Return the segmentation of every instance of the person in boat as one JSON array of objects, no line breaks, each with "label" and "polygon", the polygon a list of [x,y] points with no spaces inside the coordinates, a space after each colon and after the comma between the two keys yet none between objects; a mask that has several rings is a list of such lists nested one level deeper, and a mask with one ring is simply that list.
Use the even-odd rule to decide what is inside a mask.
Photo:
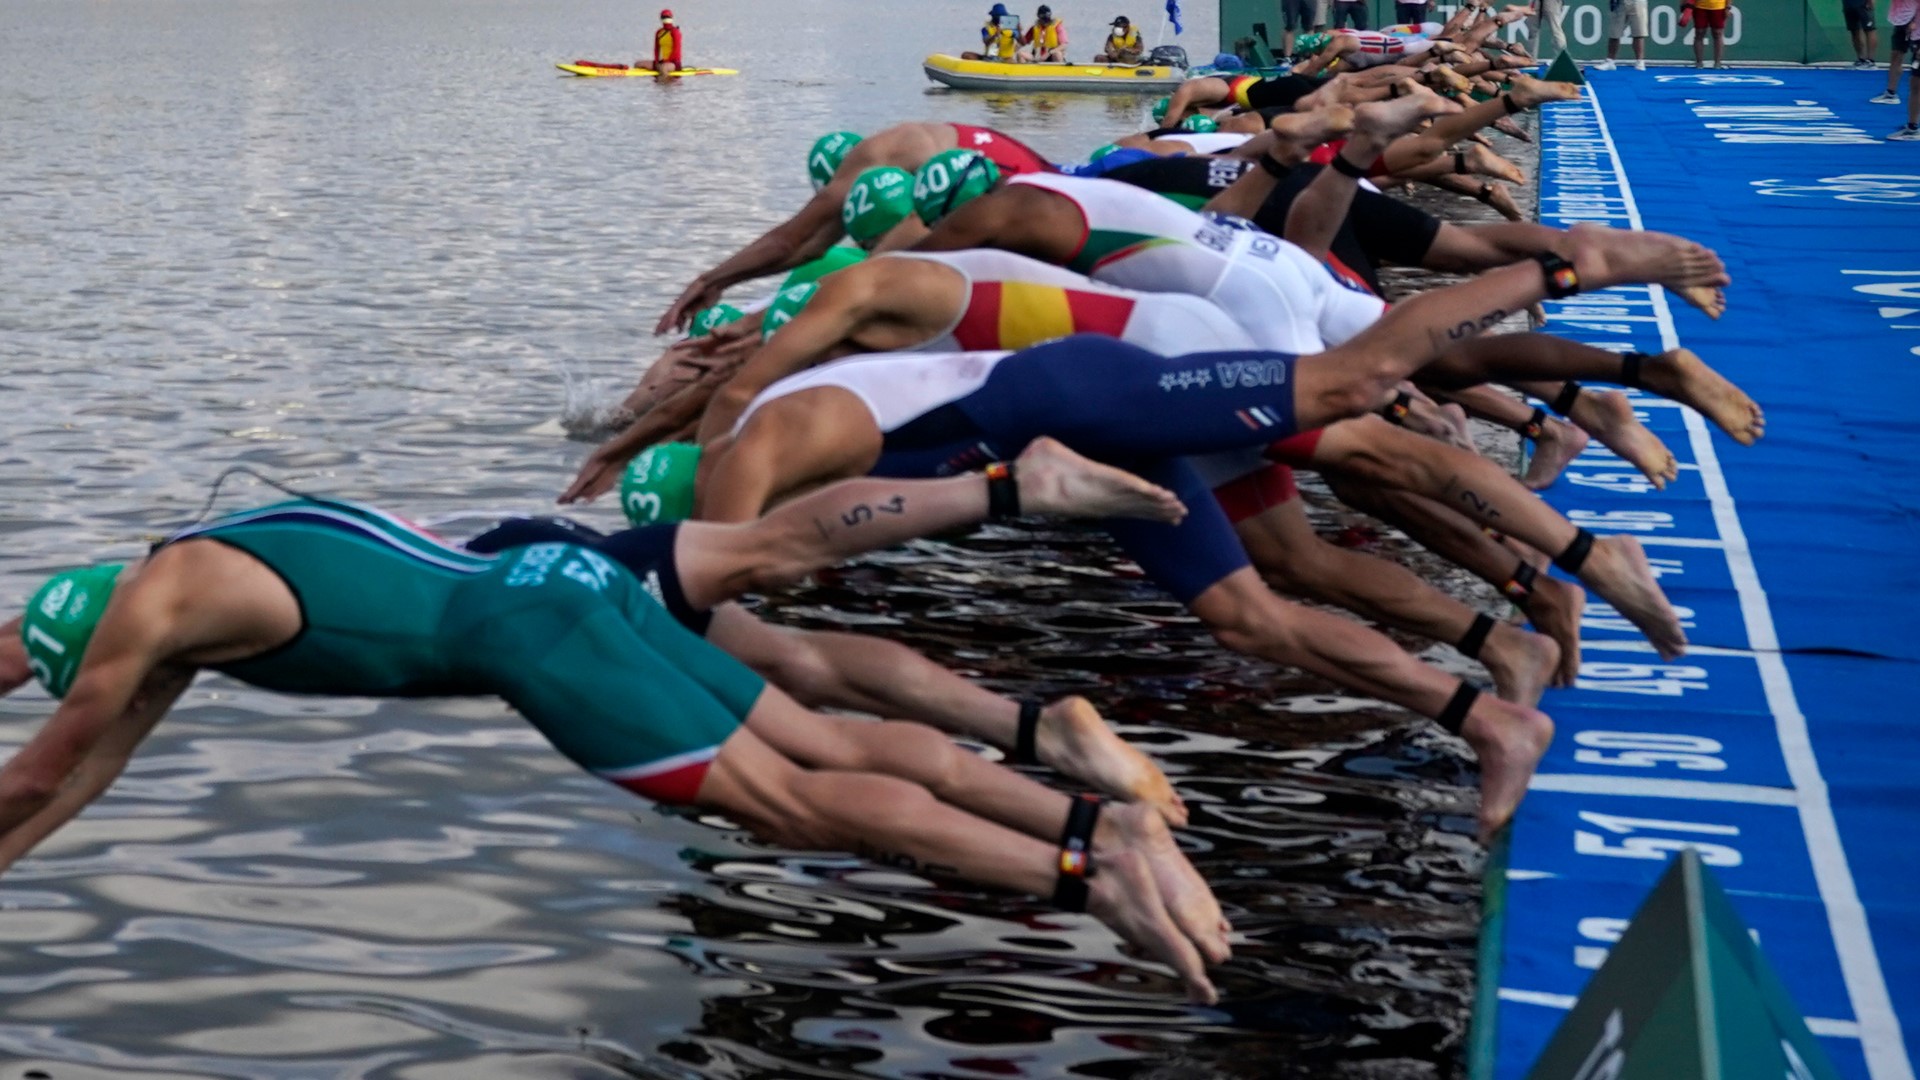
[{"label": "person in boat", "polygon": [[660,13],[660,26],[655,30],[653,58],[650,62],[636,62],[634,67],[651,69],[662,75],[671,74],[683,68],[682,49],[682,30],[676,25],[672,9],[662,9]]},{"label": "person in boat", "polygon": [[1110,32],[1106,39],[1103,51],[1094,57],[1095,62],[1123,64],[1139,64],[1144,56],[1144,48],[1138,29],[1132,26],[1128,16],[1116,16],[1110,25]]},{"label": "person in boat", "polygon": [[1067,31],[1063,22],[1055,17],[1050,6],[1042,4],[1036,11],[1036,23],[1021,35],[1024,58],[1029,62],[1066,62]]},{"label": "person in boat", "polygon": [[1010,12],[1003,3],[995,3],[990,10],[986,21],[981,30],[982,52],[967,51],[961,54],[961,59],[1007,62],[1020,62],[1024,60],[1020,47],[1020,34],[1017,17]]}]

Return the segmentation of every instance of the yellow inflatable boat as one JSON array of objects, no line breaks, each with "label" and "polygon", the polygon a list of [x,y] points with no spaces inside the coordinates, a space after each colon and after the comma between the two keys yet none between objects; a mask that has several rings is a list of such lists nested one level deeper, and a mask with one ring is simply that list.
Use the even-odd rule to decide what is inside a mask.
[{"label": "yellow inflatable boat", "polygon": [[968,60],[945,54],[928,56],[922,65],[929,80],[965,90],[1166,92],[1185,79],[1185,70],[1171,66],[1137,66],[1098,64],[1026,63]]}]

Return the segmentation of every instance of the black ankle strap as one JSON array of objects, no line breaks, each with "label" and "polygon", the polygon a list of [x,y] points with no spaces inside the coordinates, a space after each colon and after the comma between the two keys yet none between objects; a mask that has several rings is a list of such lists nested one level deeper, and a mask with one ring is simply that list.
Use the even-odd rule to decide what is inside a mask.
[{"label": "black ankle strap", "polygon": [[1435,720],[1438,725],[1450,733],[1457,735],[1462,733],[1467,717],[1481,692],[1479,688],[1463,681]]},{"label": "black ankle strap", "polygon": [[1538,575],[1537,569],[1530,563],[1522,560],[1509,580],[1502,588],[1502,592],[1518,606],[1524,609],[1527,603],[1532,598],[1534,585]]},{"label": "black ankle strap", "polygon": [[1569,415],[1583,389],[1580,383],[1570,380],[1564,383],[1561,391],[1549,405],[1554,412],[1564,417]]},{"label": "black ankle strap", "polygon": [[1545,410],[1536,406],[1523,426],[1521,431],[1527,439],[1538,441],[1544,433],[1546,424],[1549,418]]},{"label": "black ankle strap", "polygon": [[1509,92],[1499,95],[1505,111],[1508,115],[1514,115],[1524,111],[1526,107],[1518,104]]},{"label": "black ankle strap", "polygon": [[1096,872],[1092,862],[1092,838],[1103,801],[1097,796],[1082,794],[1072,800],[1061,838],[1056,885],[1052,899],[1053,906],[1065,911],[1080,912],[1085,910],[1089,892],[1087,882]]},{"label": "black ankle strap", "polygon": [[985,473],[987,479],[989,503],[988,520],[1000,521],[1021,517],[1015,462],[995,462],[986,466]]},{"label": "black ankle strap", "polygon": [[1466,175],[1470,173],[1466,160],[1466,155],[1465,151],[1457,150],[1453,152],[1454,164],[1454,172],[1458,175]]},{"label": "black ankle strap", "polygon": [[1036,738],[1042,707],[1039,702],[1029,699],[1023,699],[1019,701],[1019,710],[1014,747],[1010,759],[1013,765],[1038,765]]},{"label": "black ankle strap", "polygon": [[1564,551],[1552,558],[1554,565],[1570,574],[1577,576],[1595,541],[1595,535],[1586,529],[1580,529]]},{"label": "black ankle strap", "polygon": [[1581,290],[1580,279],[1572,263],[1552,252],[1539,252],[1531,257],[1542,267],[1545,280],[1545,291],[1548,299],[1562,299],[1578,294]]},{"label": "black ankle strap", "polygon": [[1631,352],[1623,355],[1621,359],[1621,367],[1620,384],[1630,387],[1642,389],[1642,366],[1645,361],[1653,358],[1650,354]]},{"label": "black ankle strap", "polygon": [[1470,627],[1456,645],[1457,650],[1470,659],[1478,659],[1485,642],[1497,623],[1494,618],[1484,613],[1477,613]]}]

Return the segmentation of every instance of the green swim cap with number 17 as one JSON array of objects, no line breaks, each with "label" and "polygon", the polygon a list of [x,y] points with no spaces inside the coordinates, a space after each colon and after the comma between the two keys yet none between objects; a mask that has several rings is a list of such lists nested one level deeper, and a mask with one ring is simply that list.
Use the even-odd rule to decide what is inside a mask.
[{"label": "green swim cap with number 17", "polygon": [[37,590],[26,609],[20,630],[30,670],[46,690],[55,698],[63,698],[70,690],[95,630],[107,607],[124,564],[109,564],[67,571],[53,576]]},{"label": "green swim cap with number 17", "polygon": [[702,449],[693,443],[676,442],[658,445],[647,450],[631,461],[622,477],[620,489],[620,505],[629,522],[635,527],[686,520],[693,512],[697,469]]},{"label": "green swim cap with number 17", "polygon": [[853,147],[861,141],[861,136],[848,130],[825,134],[815,141],[808,153],[807,162],[808,173],[814,190],[818,191],[830,183],[840,164]]}]

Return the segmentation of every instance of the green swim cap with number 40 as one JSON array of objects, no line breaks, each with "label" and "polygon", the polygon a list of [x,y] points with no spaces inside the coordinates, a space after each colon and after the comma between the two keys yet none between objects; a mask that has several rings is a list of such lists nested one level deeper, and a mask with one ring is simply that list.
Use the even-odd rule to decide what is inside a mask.
[{"label": "green swim cap with number 40", "polygon": [[976,150],[952,149],[935,154],[916,173],[913,192],[915,210],[924,223],[931,226],[965,203],[992,190],[1000,178],[999,169],[993,161]]},{"label": "green swim cap with number 40", "polygon": [[620,491],[620,504],[629,522],[635,527],[681,521],[690,517],[693,510],[696,474],[702,448],[692,443],[676,442],[658,445],[647,450],[631,461],[622,477]]},{"label": "green swim cap with number 40", "polygon": [[841,215],[844,227],[851,238],[864,247],[877,240],[914,213],[913,176],[905,170],[890,166],[866,169],[856,178],[843,203]]},{"label": "green swim cap with number 40", "polygon": [[820,288],[817,283],[806,283],[780,290],[762,316],[762,335],[763,341],[769,338],[781,327],[785,325],[800,313]]},{"label": "green swim cap with number 40", "polygon": [[808,173],[814,190],[818,191],[830,183],[843,159],[861,140],[861,136],[848,130],[825,134],[815,141],[808,153],[807,164]]},{"label": "green swim cap with number 40", "polygon": [[52,696],[63,699],[71,688],[87,648],[112,595],[123,564],[111,564],[66,571],[49,578],[32,597],[19,628],[31,672]]}]

